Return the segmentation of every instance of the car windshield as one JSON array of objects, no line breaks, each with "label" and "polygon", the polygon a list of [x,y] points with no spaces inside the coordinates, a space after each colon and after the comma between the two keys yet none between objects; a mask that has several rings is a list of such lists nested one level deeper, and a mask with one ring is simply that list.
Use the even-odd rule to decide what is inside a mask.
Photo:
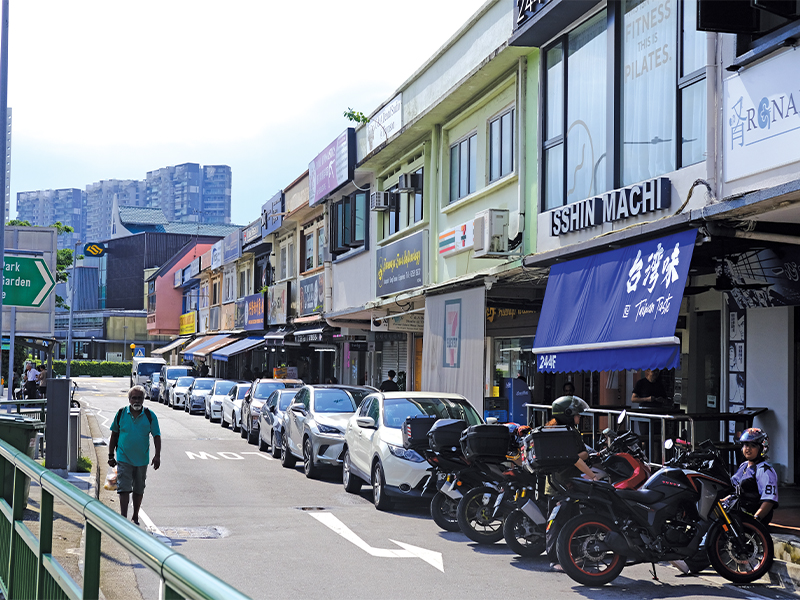
[{"label": "car windshield", "polygon": [[293,399],[299,390],[295,389],[296,390],[289,390],[280,393],[278,405],[278,409],[281,411],[286,411],[291,403]]},{"label": "car windshield", "polygon": [[228,393],[235,384],[235,382],[231,381],[217,381],[212,392],[216,395],[223,395]]},{"label": "car windshield", "polygon": [[195,378],[189,377],[179,377],[176,382],[176,387],[188,387],[193,383],[194,379]]},{"label": "car windshield", "polygon": [[176,379],[182,376],[186,376],[188,372],[188,368],[174,368],[166,370],[166,379]]},{"label": "car windshield", "polygon": [[353,398],[346,391],[339,389],[316,389],[314,397],[314,410],[318,413],[351,413],[356,410],[357,405]]},{"label": "car windshield", "polygon": [[243,399],[249,389],[249,385],[243,385],[238,388],[237,395],[237,399]]},{"label": "car windshield", "polygon": [[465,400],[446,398],[386,398],[384,402],[383,422],[386,427],[399,429],[407,417],[428,415],[440,418],[461,419],[471,425],[481,424],[481,420],[474,408]]},{"label": "car windshield", "polygon": [[194,390],[209,390],[213,387],[214,381],[212,380],[195,380]]},{"label": "car windshield", "polygon": [[138,372],[140,376],[147,376],[151,375],[156,372],[159,372],[163,364],[161,363],[140,363],[138,366]]},{"label": "car windshield", "polygon": [[273,390],[286,388],[285,387],[284,383],[280,382],[262,382],[257,384],[254,392],[253,397],[259,399],[267,399]]},{"label": "car windshield", "polygon": [[356,403],[356,407],[360,406],[364,398],[368,395],[374,391],[374,390],[354,388],[348,388],[347,391],[352,396]]}]

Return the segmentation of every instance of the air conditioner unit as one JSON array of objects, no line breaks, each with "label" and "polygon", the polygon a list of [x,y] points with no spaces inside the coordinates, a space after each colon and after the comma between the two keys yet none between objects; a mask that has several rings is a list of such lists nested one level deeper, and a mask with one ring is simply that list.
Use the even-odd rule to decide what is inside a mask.
[{"label": "air conditioner unit", "polygon": [[421,192],[423,187],[421,174],[410,173],[400,175],[399,177],[397,189],[398,192]]},{"label": "air conditioner unit", "polygon": [[480,257],[493,258],[505,257],[508,253],[508,240],[509,212],[505,209],[487,209],[476,214],[474,221],[474,239],[473,246],[475,259]]},{"label": "air conditioner unit", "polygon": [[379,191],[377,192],[372,192],[370,196],[370,209],[373,211],[386,211],[390,209],[390,199],[391,193],[383,191]]}]

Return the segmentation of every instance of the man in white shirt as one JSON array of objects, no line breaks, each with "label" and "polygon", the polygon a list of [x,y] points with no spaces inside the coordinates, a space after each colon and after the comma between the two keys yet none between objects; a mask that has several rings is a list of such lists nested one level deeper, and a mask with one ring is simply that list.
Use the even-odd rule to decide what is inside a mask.
[{"label": "man in white shirt", "polygon": [[38,379],[39,371],[34,366],[32,362],[26,363],[25,378],[25,397],[28,399],[33,399],[38,398]]}]

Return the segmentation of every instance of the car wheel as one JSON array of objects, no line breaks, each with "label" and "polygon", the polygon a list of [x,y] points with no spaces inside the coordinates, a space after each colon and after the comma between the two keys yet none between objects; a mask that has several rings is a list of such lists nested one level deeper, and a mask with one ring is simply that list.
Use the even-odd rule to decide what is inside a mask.
[{"label": "car wheel", "polygon": [[221,427],[226,428],[228,427],[228,424],[225,419],[225,415],[224,408],[221,412],[220,422],[221,426]]},{"label": "car wheel", "polygon": [[241,422],[237,423],[237,421],[235,411],[233,411],[231,415],[231,420],[232,428],[234,432],[239,432],[241,429]]},{"label": "car wheel", "polygon": [[316,478],[319,473],[319,467],[316,466],[314,461],[313,446],[311,440],[307,437],[304,442],[303,447],[303,460],[304,472],[307,478],[312,479]]},{"label": "car wheel", "polygon": [[271,435],[271,440],[270,445],[273,458],[279,458],[281,455],[281,445],[277,443],[276,438],[274,430]]},{"label": "car wheel", "polygon": [[345,491],[349,493],[358,493],[362,486],[362,481],[359,477],[352,473],[349,450],[346,450],[344,457],[342,471],[342,479]]},{"label": "car wheel", "polygon": [[384,475],[380,461],[376,461],[372,473],[373,503],[378,510],[384,511],[392,508],[392,503],[386,493]]},{"label": "car wheel", "polygon": [[243,424],[244,422],[241,418],[240,421],[240,425],[239,429],[240,431],[240,435],[242,439],[246,439],[248,435],[248,430],[246,430]]},{"label": "car wheel", "polygon": [[204,407],[204,418],[210,420],[210,417],[209,408],[207,404]]},{"label": "car wheel", "polygon": [[284,444],[281,445],[281,465],[285,468],[294,468],[296,463],[296,459],[291,453],[286,445],[286,443],[284,440]]},{"label": "car wheel", "polygon": [[252,428],[248,431],[247,440],[248,444],[254,445],[255,444],[260,440],[260,436],[258,431],[253,431]]},{"label": "car wheel", "polygon": [[258,447],[259,451],[263,452],[267,452],[269,448],[267,444],[266,444],[261,436],[260,432],[257,438],[258,440]]}]

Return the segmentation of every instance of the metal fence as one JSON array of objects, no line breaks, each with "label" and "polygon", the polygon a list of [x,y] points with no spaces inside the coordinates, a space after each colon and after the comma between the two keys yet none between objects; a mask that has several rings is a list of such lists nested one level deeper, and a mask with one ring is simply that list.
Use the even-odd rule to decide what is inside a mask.
[{"label": "metal fence", "polygon": [[[119,544],[160,579],[160,597],[165,600],[186,599],[245,600],[246,596],[126,520],[99,501],[85,494],[71,484],[41,466],[26,455],[0,439],[0,474],[13,478],[13,496],[11,505],[0,497],[0,591],[8,598],[55,600],[99,599],[101,561],[101,538],[106,536]],[[82,516],[85,529],[83,587],[79,586],[52,554],[54,503],[57,499]],[[26,476],[41,486],[40,518],[38,539],[22,520],[29,494]]]}]

